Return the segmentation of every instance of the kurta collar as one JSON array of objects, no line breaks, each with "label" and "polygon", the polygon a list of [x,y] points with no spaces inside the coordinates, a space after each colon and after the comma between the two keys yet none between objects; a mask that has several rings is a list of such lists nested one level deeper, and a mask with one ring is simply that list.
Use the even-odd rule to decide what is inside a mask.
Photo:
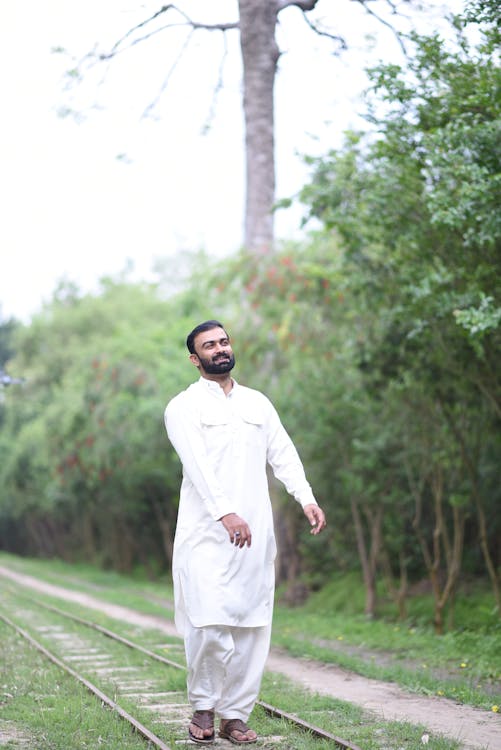
[{"label": "kurta collar", "polygon": [[201,376],[199,379],[199,383],[200,383],[216,396],[221,397],[228,398],[232,396],[235,391],[239,387],[237,382],[233,377],[232,379],[233,385],[232,389],[227,396],[221,386],[216,382],[208,379]]}]

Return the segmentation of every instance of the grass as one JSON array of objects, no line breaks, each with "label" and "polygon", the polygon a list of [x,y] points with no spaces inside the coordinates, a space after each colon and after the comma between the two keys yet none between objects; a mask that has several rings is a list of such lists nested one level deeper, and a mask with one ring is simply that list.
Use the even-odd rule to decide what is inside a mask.
[{"label": "grass", "polygon": [[[336,664],[366,676],[395,682],[411,690],[428,695],[442,695],[458,701],[490,710],[501,705],[501,623],[495,613],[490,592],[477,585],[458,597],[456,612],[457,629],[440,636],[435,635],[430,625],[432,604],[429,596],[414,596],[410,602],[408,619],[405,623],[393,620],[390,606],[386,604],[382,607],[380,620],[367,620],[360,612],[363,607],[363,590],[356,576],[338,576],[330,585],[311,597],[304,606],[291,609],[276,604],[272,644],[296,656],[303,656]],[[157,582],[143,581],[82,565],[70,566],[59,561],[27,560],[0,553],[0,561],[21,572],[34,575],[56,584],[81,588],[101,600],[120,604],[148,614],[171,617],[171,610],[163,602],[172,601],[172,589],[168,579]],[[108,626],[133,639],[134,632],[129,625],[108,622]],[[178,647],[164,635],[157,637],[167,644],[172,642],[173,652],[163,654],[177,661],[181,659]],[[72,604],[72,611],[84,617],[88,616],[84,608]],[[98,612],[93,612],[93,619],[99,619]]]},{"label": "grass", "polygon": [[[288,679],[280,675],[267,673],[264,677],[261,692],[261,699],[273,705],[286,706],[289,712],[298,714],[305,720],[359,746],[365,750],[414,750],[422,745],[421,738],[425,732],[425,728],[403,722],[389,722],[369,716],[364,710],[352,704],[325,696],[321,696],[293,686]],[[253,725],[256,731],[264,733],[277,732],[277,728],[260,722],[271,721],[258,706],[253,713]],[[434,735],[431,742],[427,747],[431,750],[454,750],[460,746],[458,742]],[[332,749],[332,742],[327,746]]]},{"label": "grass", "polygon": [[[501,622],[494,617],[488,594],[484,591],[469,592],[466,602],[460,600],[458,608],[459,628],[438,637],[428,623],[432,606],[429,597],[420,596],[413,604],[413,609],[421,614],[418,618],[415,614],[403,623],[390,620],[389,616],[376,620],[370,620],[349,610],[353,600],[362,593],[352,577],[346,576],[337,580],[317,595],[313,595],[304,606],[293,609],[276,608],[274,622],[273,645],[282,647],[295,656],[304,656],[336,664],[366,676],[395,682],[409,689],[429,695],[443,695],[458,701],[489,709],[501,703]],[[426,610],[428,614],[427,622],[423,616]]]},{"label": "grass", "polygon": [[[2,676],[4,699],[0,707],[0,720],[14,721],[19,732],[29,739],[29,747],[33,749],[55,750],[105,747],[109,750],[145,747],[115,715],[101,708],[97,700],[55,667],[46,664],[39,655],[4,626],[0,626],[0,639],[5,670]],[[266,702],[283,707],[289,712],[298,714],[304,719],[358,745],[366,750],[412,750],[420,746],[424,728],[397,722],[385,722],[369,716],[361,709],[344,702],[315,694],[295,686],[283,676],[267,673],[263,681],[261,697]],[[128,651],[94,631],[82,633],[78,624],[65,623],[65,632],[73,631],[87,642],[87,647],[107,651],[114,665],[133,666],[158,687],[152,689],[176,691],[184,695],[185,673],[145,661],[143,655]],[[298,731],[286,722],[280,722],[268,716],[258,705],[249,721],[263,739],[259,745],[284,750],[327,750],[333,743],[313,738],[308,732]],[[26,598],[7,591],[2,601],[24,619],[23,626],[58,624],[58,615],[48,611],[41,613],[34,608],[30,613]],[[112,675],[102,678],[99,686],[127,710],[148,726],[152,726],[152,713],[138,707],[134,700],[120,690],[120,685]],[[160,735],[171,746],[185,736],[185,727],[170,728],[163,725]],[[459,743],[434,736],[428,750],[457,750]],[[42,634],[36,635],[49,649],[58,653],[59,647]],[[110,626],[112,621],[102,623]]]},{"label": "grass", "polygon": [[173,617],[173,596],[171,580],[167,577],[154,582],[122,575],[113,571],[101,570],[87,564],[69,564],[60,560],[42,560],[17,557],[0,552],[0,565],[5,564],[15,571],[40,578],[49,583],[68,588],[74,588],[76,584],[79,589],[100,600],[133,608],[147,614],[153,614],[169,618]]},{"label": "grass", "polygon": [[82,686],[55,666],[49,663],[25,642],[18,637],[12,629],[0,622],[1,689],[0,694],[0,729],[12,739],[2,742],[2,748],[28,747],[32,750],[79,750],[102,747],[108,750],[144,750],[145,742],[130,731],[129,727],[113,712],[102,709],[99,701]]}]

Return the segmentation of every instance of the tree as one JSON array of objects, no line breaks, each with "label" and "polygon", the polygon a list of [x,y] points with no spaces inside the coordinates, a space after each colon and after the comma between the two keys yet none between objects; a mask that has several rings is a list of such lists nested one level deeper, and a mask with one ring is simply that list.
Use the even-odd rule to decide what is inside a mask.
[{"label": "tree", "polygon": [[[494,560],[499,523],[498,492],[492,485],[493,458],[499,446],[501,319],[500,256],[501,224],[499,220],[500,168],[499,156],[500,100],[494,94],[500,87],[499,32],[492,2],[470,3],[464,16],[455,19],[456,46],[437,37],[415,37],[416,53],[407,66],[382,65],[372,72],[374,104],[368,116],[378,129],[378,137],[348,136],[345,148],[315,162],[314,178],[303,194],[312,215],[322,219],[328,231],[339,234],[346,248],[346,266],[356,287],[360,307],[371,313],[361,344],[361,363],[367,388],[380,401],[400,392],[404,410],[416,403],[414,420],[423,427],[423,446],[429,446],[424,462],[414,465],[414,478],[408,483],[418,506],[414,525],[436,595],[436,626],[441,629],[443,604],[453,595],[463,554],[465,511],[473,508],[477,516],[477,542],[482,550],[499,611],[500,581]],[[467,24],[479,24],[480,43],[472,44]],[[431,528],[435,542],[433,549],[425,539]],[[439,434],[445,435],[441,445],[436,442]],[[403,456],[408,465],[412,450]],[[443,587],[438,574],[446,576]]]},{"label": "tree", "polygon": [[169,446],[161,418],[166,402],[186,383],[188,366],[183,363],[184,336],[191,323],[184,310],[197,311],[197,301],[182,295],[174,302],[160,300],[154,287],[103,279],[100,296],[82,296],[73,287],[60,287],[52,303],[27,326],[20,326],[15,339],[15,362],[27,377],[22,392],[9,391],[1,439],[0,541],[5,548],[23,554],[56,555],[64,559],[85,559],[125,571],[139,564],[151,572],[169,565],[180,478],[177,458]]},{"label": "tree", "polygon": [[[187,0],[178,4],[167,3],[132,27],[109,50],[98,55],[98,60],[110,60],[141,42],[167,29],[183,27],[187,30],[186,45],[194,31],[220,32],[224,35],[235,30],[239,31],[243,72],[242,87],[245,128],[246,184],[244,245],[258,255],[264,254],[271,249],[274,237],[275,182],[274,109],[274,88],[280,53],[276,37],[280,14],[293,7],[301,11],[308,26],[316,33],[329,39],[332,50],[346,49],[346,41],[323,24],[317,23],[311,14],[321,4],[321,0],[238,0],[239,21],[211,22],[196,20],[191,14]],[[398,16],[396,5],[389,0],[382,0],[382,16],[376,12],[368,0],[353,0],[379,22],[390,28]],[[165,85],[179,60],[176,59],[165,81]],[[172,19],[163,24],[163,17]],[[94,61],[94,55],[89,55],[88,60]],[[402,0],[409,5],[414,0]]]}]

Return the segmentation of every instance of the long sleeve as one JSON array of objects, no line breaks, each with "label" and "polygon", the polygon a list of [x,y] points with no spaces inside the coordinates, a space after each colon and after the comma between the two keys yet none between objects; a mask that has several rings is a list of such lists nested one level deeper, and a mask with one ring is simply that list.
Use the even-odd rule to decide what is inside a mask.
[{"label": "long sleeve", "polygon": [[183,399],[175,398],[166,407],[164,417],[167,434],[182,463],[184,475],[189,479],[206,506],[208,512],[214,520],[219,520],[222,516],[235,511],[230,499],[224,492],[208,457],[202,434],[200,423],[193,408]]},{"label": "long sleeve", "polygon": [[304,468],[294,444],[283,426],[275,409],[271,404],[267,422],[268,437],[267,458],[276,478],[283,483],[286,489],[303,507],[312,503],[317,504],[313,494],[312,489],[306,478]]}]

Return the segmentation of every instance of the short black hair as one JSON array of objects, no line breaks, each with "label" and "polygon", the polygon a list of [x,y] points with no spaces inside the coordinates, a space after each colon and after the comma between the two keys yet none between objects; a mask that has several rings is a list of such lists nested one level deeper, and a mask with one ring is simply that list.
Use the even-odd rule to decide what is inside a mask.
[{"label": "short black hair", "polygon": [[224,331],[225,329],[224,325],[220,322],[216,320],[208,320],[196,326],[188,335],[186,341],[186,345],[190,354],[195,354],[194,341],[197,335],[200,333],[211,330],[215,328],[222,328]]}]

